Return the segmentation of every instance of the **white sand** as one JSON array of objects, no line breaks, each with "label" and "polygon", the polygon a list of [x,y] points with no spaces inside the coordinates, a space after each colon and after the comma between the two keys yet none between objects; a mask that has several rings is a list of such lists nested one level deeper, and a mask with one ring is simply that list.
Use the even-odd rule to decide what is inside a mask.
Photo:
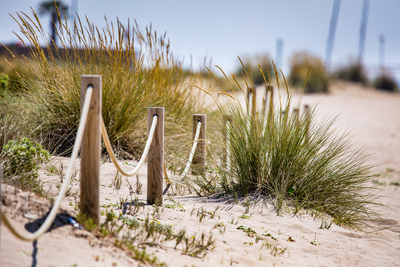
[{"label": "white sand", "polygon": [[[370,163],[379,165],[376,169],[381,171],[390,170],[389,174],[376,179],[381,183],[374,185],[382,189],[380,202],[387,206],[381,208],[382,220],[376,223],[377,227],[386,229],[368,233],[358,232],[334,225],[327,229],[320,229],[321,221],[304,214],[299,216],[287,215],[277,216],[270,204],[252,199],[247,219],[239,217],[245,213],[245,206],[223,199],[188,196],[173,196],[171,200],[165,195],[164,204],[172,201],[183,203],[184,210],[164,208],[160,210],[158,220],[163,224],[172,224],[176,231],[185,227],[188,234],[212,233],[215,240],[215,248],[208,251],[204,259],[195,258],[182,254],[182,249],[174,249],[174,242],[163,243],[161,247],[148,247],[147,252],[152,253],[169,266],[365,266],[400,266],[400,187],[390,183],[400,182],[400,96],[371,90],[360,89],[356,85],[339,83],[331,95],[311,95],[303,97],[303,103],[312,104],[319,103],[317,114],[319,118],[341,114],[336,124],[338,130],[351,130],[355,147],[367,146],[366,152],[373,154]],[[140,266],[139,262],[132,260],[127,253],[115,247],[108,241],[98,239],[88,232],[68,225],[57,228],[47,233],[35,243],[18,241],[2,224],[1,229],[0,266]],[[3,191],[12,191],[7,194],[7,205],[3,205],[3,209],[12,214],[11,219],[21,230],[31,220],[24,217],[28,213],[43,215],[48,209],[44,200],[37,199],[27,192],[15,193],[10,188],[3,185]],[[142,202],[146,202],[146,194],[130,194],[125,180],[118,192],[109,185],[116,172],[111,163],[101,164],[101,204],[118,203],[121,198],[128,199],[137,197]],[[75,203],[78,198],[66,197],[62,208],[74,216],[77,212],[69,202]],[[48,176],[42,172],[41,177],[49,185],[53,184],[52,189],[55,195],[57,190],[54,185],[60,182],[58,176]],[[262,238],[257,243],[254,237],[250,237],[242,230],[236,228],[241,225],[252,229]],[[201,207],[211,212],[216,210],[213,219],[208,215],[200,221],[197,213]],[[267,242],[274,247],[286,250],[280,255],[271,255],[271,249],[261,245]],[[154,212],[154,207],[145,206],[136,217],[142,218]],[[139,178],[146,193],[146,167],[142,167]],[[68,159],[53,158],[58,162],[62,161],[66,170]],[[73,181],[73,191],[79,190],[79,181]],[[215,226],[222,222],[227,228]],[[135,184],[135,178],[130,178],[131,183]],[[79,171],[79,162],[75,163]],[[289,237],[296,242],[288,241]],[[272,236],[261,235],[268,233]]]}]

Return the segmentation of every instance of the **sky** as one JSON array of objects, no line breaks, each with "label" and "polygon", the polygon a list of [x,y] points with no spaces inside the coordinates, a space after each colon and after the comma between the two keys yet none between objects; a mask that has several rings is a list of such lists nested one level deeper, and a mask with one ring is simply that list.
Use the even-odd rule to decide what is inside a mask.
[{"label": "sky", "polygon": [[[207,65],[217,65],[227,72],[235,71],[239,66],[238,56],[242,57],[268,54],[276,63],[277,40],[281,39],[283,43],[282,62],[281,67],[285,75],[289,75],[289,66],[290,58],[295,52],[308,51],[324,60],[334,0],[247,0],[203,0],[199,1],[177,0],[154,0],[150,1],[136,0],[77,0],[77,12],[81,18],[85,16],[98,27],[106,26],[104,16],[110,21],[116,21],[117,16],[124,24],[135,19],[142,30],[149,25],[160,34],[166,33],[171,43],[171,48],[175,58],[188,65],[192,57],[194,69],[202,68],[207,57]],[[363,61],[372,76],[377,74],[380,61],[380,48],[379,35],[385,35],[384,58],[385,66],[391,69],[400,83],[400,0],[370,0],[367,25],[366,38]],[[341,0],[331,61],[331,69],[347,64],[351,58],[356,58],[358,54],[363,0]],[[37,10],[41,0],[17,0],[3,1],[0,13],[0,42],[7,44],[18,40],[13,31],[19,33],[18,24],[9,16],[21,11],[31,15],[30,7]],[[43,25],[50,31],[50,18],[44,15],[41,19]],[[63,0],[64,3],[71,6],[73,0]]]}]

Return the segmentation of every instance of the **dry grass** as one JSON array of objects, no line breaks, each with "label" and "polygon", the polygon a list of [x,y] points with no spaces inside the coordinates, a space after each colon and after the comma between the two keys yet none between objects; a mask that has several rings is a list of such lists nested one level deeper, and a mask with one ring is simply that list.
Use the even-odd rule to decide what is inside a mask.
[{"label": "dry grass", "polygon": [[78,17],[71,28],[67,23],[66,18],[59,14],[56,33],[59,40],[60,48],[47,43],[47,36],[36,13],[32,10],[32,16],[22,13],[13,18],[20,26],[22,36],[28,40],[27,46],[31,46],[31,54],[25,63],[33,74],[32,80],[20,76],[20,81],[27,90],[21,103],[30,115],[29,120],[32,122],[35,136],[40,138],[51,151],[63,152],[71,148],[79,121],[80,107],[80,76],[87,74],[98,74],[102,76],[103,92],[102,113],[111,142],[116,150],[124,150],[136,155],[140,154],[147,128],[147,107],[154,106],[166,107],[166,135],[170,135],[171,141],[177,135],[186,133],[186,129],[190,129],[191,114],[200,110],[199,101],[193,101],[197,96],[186,82],[191,73],[183,71],[180,62],[175,61],[170,50],[170,45],[165,35],[160,36],[149,26],[143,34],[137,24],[125,26],[118,20],[115,24],[106,20],[105,28],[95,27],[87,18],[83,21]]}]

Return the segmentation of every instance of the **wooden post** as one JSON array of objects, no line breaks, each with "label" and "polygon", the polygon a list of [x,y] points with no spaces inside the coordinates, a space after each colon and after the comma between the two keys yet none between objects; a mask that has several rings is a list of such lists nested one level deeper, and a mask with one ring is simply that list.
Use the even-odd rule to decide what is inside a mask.
[{"label": "wooden post", "polygon": [[228,159],[229,161],[228,154],[230,154],[229,148],[230,149],[229,145],[230,139],[229,135],[230,133],[228,132],[230,121],[231,123],[231,116],[229,115],[223,115],[223,127],[222,132],[224,140],[223,144],[226,146],[226,147],[223,152],[222,156],[222,160],[224,167],[229,167],[229,164]]},{"label": "wooden post", "polygon": [[251,115],[252,119],[256,119],[257,113],[257,107],[256,92],[255,88],[248,87],[247,89],[247,93],[248,105],[249,105],[248,109],[249,109],[251,103],[251,110],[252,111],[248,110],[249,113],[251,112]]},{"label": "wooden post", "polygon": [[272,86],[268,86],[268,90],[270,93],[270,98],[269,109],[268,113],[269,115],[269,119],[272,119],[273,118],[273,114],[274,106],[273,108],[274,102],[273,103],[274,99],[274,87]]},{"label": "wooden post", "polygon": [[267,116],[268,108],[267,109],[268,105],[268,98],[269,86],[267,85],[265,85],[265,92],[264,96],[262,109],[263,113],[263,117]]},{"label": "wooden post", "polygon": [[157,114],[158,118],[157,123],[153,139],[151,143],[148,155],[147,184],[147,204],[152,205],[154,204],[159,205],[163,205],[163,171],[164,149],[164,108],[160,107],[149,107],[148,110],[148,131],[149,133],[153,120],[153,116]]},{"label": "wooden post", "polygon": [[192,169],[194,172],[194,174],[203,175],[204,177],[205,173],[205,169],[206,147],[206,115],[204,114],[194,114],[193,117],[193,140],[194,138],[196,133],[197,127],[198,122],[201,122],[201,126],[200,131],[199,138],[193,160],[192,165]]},{"label": "wooden post", "polygon": [[306,130],[305,143],[308,143],[309,141],[309,131],[311,120],[310,114],[309,111],[309,106],[310,105],[306,104],[304,106],[304,112],[305,116],[304,114],[306,125]]},{"label": "wooden post", "polygon": [[81,110],[82,110],[88,86],[93,86],[93,91],[85,129],[82,140],[81,151],[81,177],[80,181],[81,189],[81,195],[80,200],[81,212],[88,218],[92,218],[94,223],[98,224],[99,220],[99,195],[100,185],[99,181],[100,171],[101,145],[101,134],[100,129],[102,105],[102,83],[101,76],[97,75],[83,75],[81,78]]}]

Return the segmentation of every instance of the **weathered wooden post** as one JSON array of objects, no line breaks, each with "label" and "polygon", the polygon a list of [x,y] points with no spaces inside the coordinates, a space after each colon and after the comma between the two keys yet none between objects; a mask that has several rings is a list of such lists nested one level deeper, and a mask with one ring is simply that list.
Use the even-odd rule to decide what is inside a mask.
[{"label": "weathered wooden post", "polygon": [[164,150],[164,107],[149,107],[148,110],[148,132],[149,134],[153,119],[153,115],[158,117],[155,131],[154,136],[151,143],[148,155],[147,184],[147,204],[152,205],[154,204],[159,205],[163,205],[163,172]]},{"label": "weathered wooden post", "polygon": [[267,116],[268,108],[267,109],[268,105],[268,98],[269,86],[267,85],[265,85],[265,92],[263,100],[262,105],[263,118],[265,118]]},{"label": "weathered wooden post", "polygon": [[192,164],[192,170],[193,170],[195,174],[204,175],[205,175],[205,169],[206,147],[206,115],[204,114],[194,114],[193,117],[193,139],[195,138],[198,122],[202,122],[201,123],[199,138],[194,156]]},{"label": "weathered wooden post", "polygon": [[248,111],[250,115],[251,113],[251,117],[253,120],[257,118],[257,104],[256,91],[254,87],[248,87],[247,90],[247,94],[248,106],[249,104]]},{"label": "weathered wooden post", "polygon": [[81,110],[82,110],[85,99],[87,88],[91,86],[93,90],[91,101],[85,128],[82,140],[81,151],[81,177],[80,181],[81,189],[81,195],[80,200],[81,212],[88,218],[93,219],[93,222],[97,224],[99,221],[99,195],[100,185],[99,181],[100,171],[101,145],[101,134],[100,129],[102,105],[102,80],[100,75],[83,75],[81,78]]},{"label": "weathered wooden post", "polygon": [[309,105],[307,104],[304,105],[304,110],[306,126],[306,130],[305,143],[308,143],[309,141],[309,130],[311,122],[311,116],[309,112]]},{"label": "weathered wooden post", "polygon": [[223,115],[223,127],[222,132],[224,140],[223,144],[226,145],[226,149],[223,151],[222,158],[223,165],[228,169],[230,169],[230,125],[232,117],[229,115]]}]

